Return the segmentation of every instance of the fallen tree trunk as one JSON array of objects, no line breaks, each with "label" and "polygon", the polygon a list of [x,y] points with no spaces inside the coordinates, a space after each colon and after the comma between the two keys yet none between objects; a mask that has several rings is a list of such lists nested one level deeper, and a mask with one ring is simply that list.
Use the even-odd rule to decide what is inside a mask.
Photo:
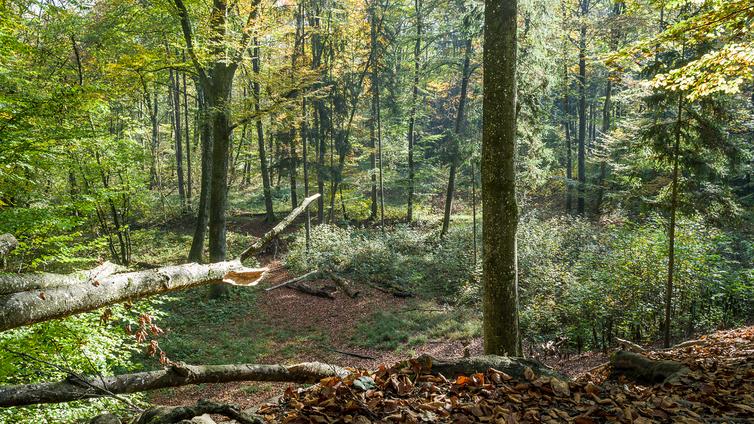
[{"label": "fallen tree trunk", "polygon": [[612,370],[610,376],[614,378],[622,375],[642,384],[654,384],[668,382],[674,382],[690,370],[682,364],[678,362],[667,360],[653,360],[636,353],[625,351],[617,351],[611,359]]},{"label": "fallen tree trunk", "polygon": [[623,349],[624,350],[626,350],[637,353],[642,353],[646,352],[646,349],[635,343],[627,340],[616,337],[615,338],[615,339]]},{"label": "fallen tree trunk", "polygon": [[67,274],[37,273],[11,274],[4,273],[0,275],[0,295],[35,290],[83,284],[89,283],[96,284],[99,280],[114,274],[124,271],[126,269],[110,262],[106,262],[93,269]]},{"label": "fallen tree trunk", "polygon": [[315,362],[287,366],[281,365],[265,365],[251,364],[194,366],[177,363],[168,369],[106,377],[96,377],[88,378],[84,381],[72,376],[60,382],[7,386],[0,387],[0,407],[19,406],[47,403],[56,403],[121,394],[133,393],[171,387],[205,383],[221,383],[243,381],[257,381],[303,383],[315,383],[326,377],[346,375],[350,373],[341,367]]},{"label": "fallen tree trunk", "polygon": [[278,235],[289,225],[315,200],[321,196],[318,193],[304,199],[300,205],[291,211],[288,216],[281,221],[271,230],[255,242],[240,255],[240,259],[244,260],[260,251],[263,247]]},{"label": "fallen tree trunk", "polygon": [[10,252],[18,247],[18,241],[12,234],[6,233],[1,235],[0,236],[0,258],[6,255]]},{"label": "fallen tree trunk", "polygon": [[0,296],[0,331],[97,309],[101,307],[125,301],[190,287],[222,281],[226,283],[240,285],[254,285],[259,281],[267,269],[263,268],[253,269],[244,267],[239,260],[205,265],[195,263],[164,267],[150,270],[112,275],[98,279],[89,284],[78,284],[31,290]]},{"label": "fallen tree trunk", "polygon": [[315,277],[319,272],[315,270],[294,278],[288,280],[282,283],[266,288],[265,291],[269,291],[286,286],[290,284],[296,283],[305,280]]},{"label": "fallen tree trunk", "polygon": [[486,355],[455,359],[447,359],[435,358],[425,354],[416,359],[421,365],[424,370],[428,370],[433,374],[440,374],[447,378],[452,378],[462,375],[470,376],[476,373],[485,372],[491,368],[506,373],[512,377],[522,379],[526,378],[526,368],[530,369],[537,376],[542,376],[555,377],[562,380],[569,380],[569,378],[560,374],[543,364],[534,360],[518,357],[506,357],[494,355]]},{"label": "fallen tree trunk", "polygon": [[334,273],[330,273],[328,276],[337,286],[341,288],[345,294],[352,298],[355,298],[359,296],[360,292],[359,290],[355,288],[353,284],[348,280]]},{"label": "fallen tree trunk", "polygon": [[289,288],[294,289],[303,293],[319,297],[328,298],[334,300],[335,298],[333,293],[337,290],[333,287],[318,288],[310,286],[307,284],[300,282],[290,283],[286,286]]},{"label": "fallen tree trunk", "polygon": [[[195,406],[159,406],[151,408],[141,414],[136,424],[172,424],[185,422],[189,420],[193,423],[193,418],[202,416],[206,414],[211,414],[222,415],[231,419],[240,424],[263,424],[266,422],[261,418],[247,412],[241,411],[239,407],[235,405],[218,403],[207,400],[199,400]],[[211,418],[207,418],[198,422],[203,422],[214,423]]]}]

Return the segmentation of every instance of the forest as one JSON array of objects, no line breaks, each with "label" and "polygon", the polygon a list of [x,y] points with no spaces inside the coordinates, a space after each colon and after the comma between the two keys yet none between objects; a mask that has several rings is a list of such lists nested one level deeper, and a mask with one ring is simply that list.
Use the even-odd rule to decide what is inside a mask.
[{"label": "forest", "polygon": [[0,423],[341,423],[400,422],[739,423],[754,420],[754,4],[747,0],[1,0],[0,5]]}]

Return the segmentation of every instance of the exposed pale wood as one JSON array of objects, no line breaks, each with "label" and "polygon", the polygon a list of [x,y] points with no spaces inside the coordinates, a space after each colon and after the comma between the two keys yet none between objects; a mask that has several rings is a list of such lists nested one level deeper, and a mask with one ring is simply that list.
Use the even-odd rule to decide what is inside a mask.
[{"label": "exposed pale wood", "polygon": [[106,377],[94,377],[82,382],[74,377],[57,382],[32,384],[0,387],[0,407],[19,406],[35,404],[65,402],[83,399],[109,396],[113,394],[135,393],[163,388],[205,383],[222,383],[240,381],[273,381],[297,383],[315,383],[324,377],[348,375],[348,371],[340,367],[316,362],[291,365],[270,365],[248,364],[192,366],[194,365],[177,364],[167,369]]},{"label": "exposed pale wood", "polygon": [[272,229],[255,242],[240,255],[240,259],[244,260],[257,253],[268,243],[278,235],[289,225],[315,200],[321,196],[317,193],[304,199],[300,205],[292,211]]},{"label": "exposed pale wood", "polygon": [[76,284],[14,293],[0,296],[0,331],[92,310],[112,304],[175,290],[222,281],[229,284],[246,285],[255,285],[262,277],[267,268],[245,268],[239,260],[203,265],[194,263],[113,275],[95,280],[98,284]]}]

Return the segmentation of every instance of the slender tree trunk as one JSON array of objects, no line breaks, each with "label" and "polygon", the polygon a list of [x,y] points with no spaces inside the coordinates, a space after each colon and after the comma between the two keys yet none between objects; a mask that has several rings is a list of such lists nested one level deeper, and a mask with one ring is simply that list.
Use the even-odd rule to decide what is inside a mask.
[{"label": "slender tree trunk", "polygon": [[158,97],[156,89],[157,85],[155,84],[154,94],[151,98],[144,84],[145,95],[150,111],[150,119],[152,128],[151,137],[151,150],[150,177],[150,182],[149,186],[150,190],[157,188],[159,185],[158,175],[157,171],[158,167],[159,133],[158,108]]},{"label": "slender tree trunk", "polygon": [[[460,95],[459,102],[454,129],[454,139],[451,141],[452,145],[452,157],[446,194],[445,207],[441,233],[441,238],[446,235],[449,227],[455,188],[455,182],[457,170],[460,160],[459,145],[461,136],[463,131],[464,118],[470,72],[470,62],[472,51],[472,41],[469,37],[465,43]],[[469,27],[468,17],[464,19],[464,26]]]},{"label": "slender tree trunk", "polygon": [[[585,163],[585,149],[587,125],[586,112],[586,42],[587,32],[586,23],[582,22],[580,30],[579,51],[579,73],[578,77],[579,93],[579,123],[578,146],[578,188],[577,211],[578,215],[583,216],[585,212],[586,180]],[[581,13],[582,19],[585,19],[589,11],[589,0],[580,0],[581,4]]]},{"label": "slender tree trunk", "polygon": [[517,102],[516,98],[517,0],[486,0],[484,15],[484,52],[483,139],[481,172],[482,176],[483,226],[483,332],[485,353],[507,356],[518,356],[522,355],[518,319],[517,264],[516,239],[518,216],[515,188],[515,154]]},{"label": "slender tree trunk", "polygon": [[572,143],[570,117],[570,104],[567,92],[567,86],[564,95],[563,101],[564,109],[564,121],[563,123],[565,132],[566,150],[566,213],[570,214],[573,209],[572,201],[573,199],[573,187],[572,180],[573,182]]},{"label": "slender tree trunk", "polygon": [[[275,220],[272,197],[271,184],[268,162],[267,161],[264,140],[264,134],[261,116],[257,116],[256,125],[258,145],[258,149],[260,161],[260,169],[262,177],[265,206],[266,221],[271,222]],[[261,86],[259,81],[260,73],[260,62],[258,42],[255,36],[253,41],[252,64],[252,68],[255,76],[255,80],[252,84],[252,89],[255,99],[255,113],[260,114]]]},{"label": "slender tree trunk", "polygon": [[477,263],[478,254],[477,239],[477,219],[476,196],[476,179],[475,164],[472,159],[471,166],[472,194],[472,213],[473,247],[473,268],[476,269]]},{"label": "slender tree trunk", "polygon": [[[602,129],[603,139],[607,138],[611,125],[611,117],[610,113],[612,106],[612,102],[611,98],[612,94],[612,82],[609,75],[608,78],[605,91],[605,98],[603,106],[603,114]],[[600,162],[600,170],[598,180],[598,190],[596,202],[596,212],[599,217],[602,211],[602,205],[605,187],[603,187],[607,172],[607,151],[606,147],[602,153],[604,156]]]},{"label": "slender tree trunk", "polygon": [[[192,176],[191,153],[189,123],[188,95],[186,79],[186,73],[183,71],[182,76],[183,93],[184,95],[183,100],[185,131],[186,161],[186,178],[187,176],[186,197],[187,204],[190,210],[191,209],[192,197]],[[185,61],[185,53],[183,58]]]},{"label": "slender tree trunk", "polygon": [[173,122],[175,145],[176,171],[177,175],[179,197],[182,210],[185,209],[186,199],[184,183],[183,166],[183,158],[182,145],[183,141],[181,132],[180,91],[177,72],[173,72],[172,67],[169,72],[170,86],[170,95],[172,96],[173,114]]},{"label": "slender tree trunk", "polygon": [[376,173],[377,163],[376,159],[377,135],[377,112],[376,101],[378,94],[378,65],[377,67],[378,47],[377,20],[375,0],[370,3],[369,9],[370,19],[370,42],[371,56],[373,60],[370,76],[371,102],[371,115],[369,123],[370,127],[370,161],[371,183],[371,210],[369,219],[373,220],[377,218],[377,207],[378,196],[377,177]]},{"label": "slender tree trunk", "polygon": [[668,263],[667,280],[665,298],[664,342],[664,348],[670,347],[671,335],[671,323],[672,301],[675,261],[675,234],[678,190],[679,164],[680,146],[682,131],[683,94],[679,92],[675,141],[673,151],[673,168],[671,193],[670,220],[668,231],[669,248],[668,253]]},{"label": "slender tree trunk", "polygon": [[189,255],[189,261],[196,262],[201,262],[204,248],[204,241],[209,220],[209,211],[210,191],[212,171],[212,155],[213,149],[212,142],[211,125],[209,121],[209,113],[206,100],[201,87],[197,82],[198,110],[199,129],[201,144],[201,176],[199,201],[195,226],[191,249]]},{"label": "slender tree trunk", "polygon": [[411,223],[413,219],[413,211],[415,175],[414,162],[414,148],[416,141],[416,122],[417,106],[419,86],[421,45],[423,28],[422,25],[422,5],[421,0],[415,0],[414,4],[416,17],[416,38],[414,46],[414,67],[411,106],[409,117],[408,138],[408,188],[407,211],[407,222]]}]

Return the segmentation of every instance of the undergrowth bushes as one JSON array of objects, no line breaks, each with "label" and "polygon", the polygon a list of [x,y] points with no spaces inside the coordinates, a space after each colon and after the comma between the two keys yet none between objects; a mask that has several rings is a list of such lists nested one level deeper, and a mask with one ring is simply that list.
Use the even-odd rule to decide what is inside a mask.
[{"label": "undergrowth bushes", "polygon": [[[656,216],[641,223],[622,222],[602,225],[570,217],[541,218],[529,214],[521,220],[519,234],[519,281],[521,326],[526,337],[533,343],[567,335],[573,348],[598,348],[618,336],[644,341],[654,341],[661,335],[668,245],[666,223]],[[294,272],[301,273],[315,269],[339,272],[357,281],[400,286],[423,297],[478,310],[480,303],[479,267],[472,260],[472,233],[470,225],[455,225],[442,241],[434,230],[399,225],[391,227],[384,233],[375,228],[320,226],[312,227],[311,248],[306,252],[303,230],[296,234],[286,261]],[[754,319],[754,281],[751,263],[753,250],[750,245],[707,225],[701,219],[680,219],[677,230],[676,277],[673,299],[672,333],[678,338],[719,328],[743,324]]]},{"label": "undergrowth bushes", "polygon": [[307,254],[305,243],[305,235],[303,231],[298,232],[286,258],[287,265],[295,272],[300,273],[315,269],[322,271],[335,271],[355,280],[374,284],[399,287],[446,302],[455,303],[458,295],[473,281],[472,268],[472,241],[467,237],[465,229],[461,227],[453,228],[443,240],[439,240],[437,233],[427,228],[413,228],[400,224],[383,233],[378,229],[371,229],[323,225],[312,228],[310,249]]}]

